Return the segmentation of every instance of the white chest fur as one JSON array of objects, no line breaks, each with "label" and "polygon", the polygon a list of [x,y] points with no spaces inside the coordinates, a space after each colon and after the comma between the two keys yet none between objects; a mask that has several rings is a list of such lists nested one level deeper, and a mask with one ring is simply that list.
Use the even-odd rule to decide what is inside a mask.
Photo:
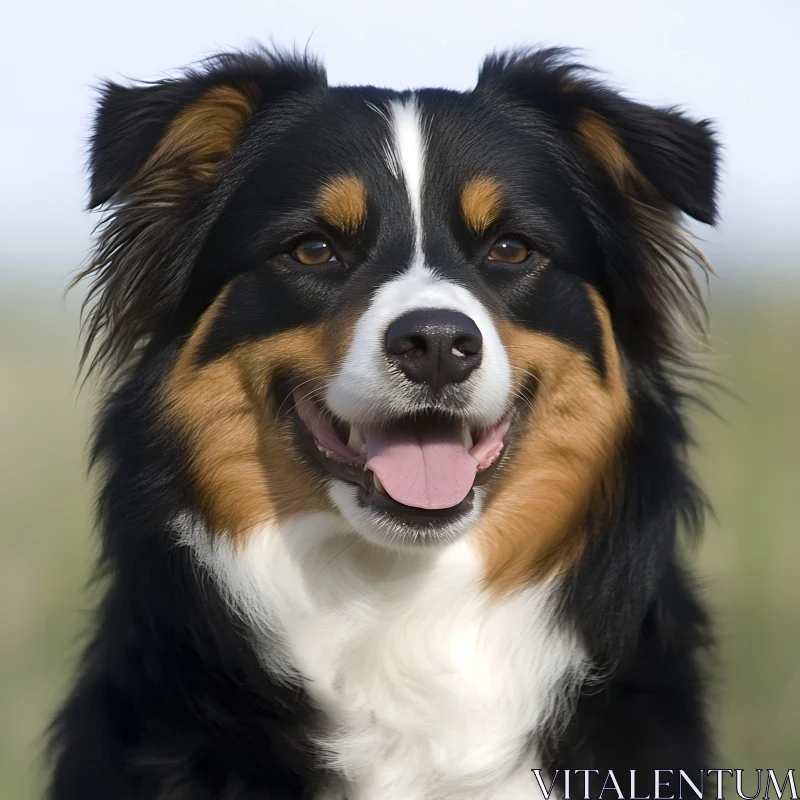
[{"label": "white chest fur", "polygon": [[396,554],[378,548],[349,533],[339,517],[317,514],[253,532],[245,546],[235,551],[221,539],[213,544],[196,528],[186,537],[233,604],[260,635],[278,638],[284,646],[264,653],[266,666],[272,671],[302,678],[310,695],[330,720],[330,728],[320,741],[332,766],[343,775],[347,800],[520,800],[538,796],[537,785],[529,769],[539,766],[531,735],[544,723],[553,723],[569,698],[564,685],[576,685],[586,674],[586,661],[578,642],[555,621],[547,587],[532,587],[500,602],[481,589],[479,556],[467,540],[437,551]]}]

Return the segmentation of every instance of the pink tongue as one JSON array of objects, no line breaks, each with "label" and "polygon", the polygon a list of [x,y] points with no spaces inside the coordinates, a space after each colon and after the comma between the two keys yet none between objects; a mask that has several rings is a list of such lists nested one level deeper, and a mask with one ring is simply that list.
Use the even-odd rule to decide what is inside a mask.
[{"label": "pink tongue", "polygon": [[462,443],[460,425],[454,424],[446,428],[440,425],[430,429],[417,429],[413,427],[400,427],[395,429],[366,432],[367,458],[366,467],[377,475],[386,491],[394,500],[405,505],[425,509],[442,509],[457,505],[468,495],[476,476],[478,461],[470,455]]}]

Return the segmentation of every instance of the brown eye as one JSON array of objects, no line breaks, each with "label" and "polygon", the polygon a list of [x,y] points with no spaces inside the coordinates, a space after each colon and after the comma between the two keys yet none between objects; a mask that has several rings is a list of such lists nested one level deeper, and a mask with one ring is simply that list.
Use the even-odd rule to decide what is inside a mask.
[{"label": "brown eye", "polygon": [[493,245],[489,253],[489,259],[505,263],[518,264],[526,260],[531,253],[527,245],[519,239],[509,237],[500,239]]},{"label": "brown eye", "polygon": [[309,239],[299,242],[291,252],[291,256],[300,263],[306,265],[319,265],[337,260],[331,246],[328,242],[322,239]]}]

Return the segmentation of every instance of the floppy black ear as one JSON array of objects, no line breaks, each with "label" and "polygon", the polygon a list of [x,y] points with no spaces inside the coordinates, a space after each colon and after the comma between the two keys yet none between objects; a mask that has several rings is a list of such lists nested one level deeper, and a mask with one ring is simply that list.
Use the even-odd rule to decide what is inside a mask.
[{"label": "floppy black ear", "polygon": [[195,167],[206,172],[227,155],[243,125],[261,108],[288,91],[312,88],[325,82],[324,72],[313,62],[263,52],[252,54],[224,54],[208,59],[200,69],[185,71],[181,77],[142,85],[124,86],[111,82],[105,83],[102,88],[90,149],[90,208],[106,202],[125,189],[159,148],[171,148],[172,164],[162,164],[163,168]]},{"label": "floppy black ear", "polygon": [[603,89],[581,90],[583,101],[574,121],[585,149],[609,174],[621,190],[648,198],[656,205],[661,201],[707,224],[713,224],[716,218],[717,146],[709,121],[694,122],[675,110],[654,108],[634,102]]},{"label": "floppy black ear", "polygon": [[138,344],[160,330],[176,310],[186,290],[193,264],[222,204],[221,175],[255,119],[289,94],[310,93],[327,83],[322,69],[308,59],[259,52],[252,54],[224,54],[205,61],[200,69],[186,70],[180,77],[143,85],[123,86],[108,82],[102,89],[90,148],[90,208],[107,205],[91,263],[78,278],[91,277],[93,281],[87,302],[92,306],[87,318],[84,360],[95,342],[99,343],[92,365],[104,362],[113,367],[122,363]]},{"label": "floppy black ear", "polygon": [[674,109],[658,109],[632,101],[591,79],[588,68],[569,61],[570,51],[554,48],[538,51],[519,51],[493,56],[485,61],[480,73],[477,90],[500,90],[551,113],[573,131],[591,159],[602,168],[621,190],[645,194],[660,205],[669,205],[705,223],[713,223],[716,217],[716,188],[718,173],[718,147],[709,121],[696,122]]},{"label": "floppy black ear", "polygon": [[[171,122],[181,110],[198,101],[203,93],[203,81],[174,80],[143,86],[124,86],[110,82],[103,85],[91,143],[89,168],[90,174],[90,194],[89,207],[94,208],[108,201],[128,185],[162,138]],[[232,126],[243,119],[248,110],[244,106],[241,120],[230,120]],[[231,100],[237,90],[230,87]],[[252,113],[252,101],[249,110]]]}]

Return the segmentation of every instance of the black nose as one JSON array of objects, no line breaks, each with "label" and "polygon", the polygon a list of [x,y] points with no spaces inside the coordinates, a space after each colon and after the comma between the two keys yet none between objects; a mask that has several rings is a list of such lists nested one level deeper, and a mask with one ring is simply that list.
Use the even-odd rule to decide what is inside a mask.
[{"label": "black nose", "polygon": [[481,363],[482,336],[475,322],[464,314],[451,310],[426,308],[408,312],[391,323],[387,331],[386,350],[389,360],[403,371],[411,381],[428,384],[435,393],[447,384],[465,380]]}]

